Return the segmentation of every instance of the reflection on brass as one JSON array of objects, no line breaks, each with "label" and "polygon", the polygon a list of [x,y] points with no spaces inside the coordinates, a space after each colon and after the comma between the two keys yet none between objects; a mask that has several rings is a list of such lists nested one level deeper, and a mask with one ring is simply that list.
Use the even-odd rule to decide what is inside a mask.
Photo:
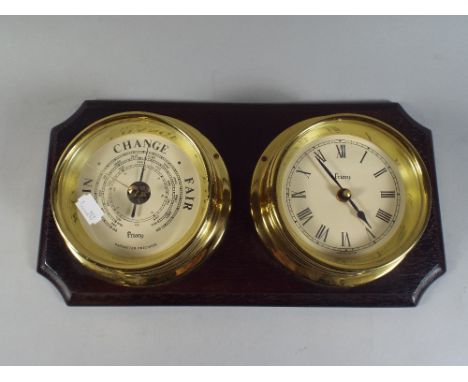
[{"label": "reflection on brass", "polygon": [[[169,282],[191,270],[205,260],[219,243],[224,233],[230,209],[231,195],[229,176],[225,165],[214,146],[195,128],[177,119],[146,112],[125,112],[106,117],[93,123],[79,133],[65,149],[55,168],[51,184],[51,202],[54,219],[62,237],[73,256],[84,266],[100,277],[120,285],[137,286],[146,286]],[[145,256],[125,256],[106,250],[93,241],[77,217],[76,199],[75,195],[80,175],[90,156],[111,139],[129,134],[142,132],[155,137],[164,137],[172,142],[190,157],[197,172],[205,185],[200,192],[203,199],[198,213],[190,229],[177,239],[176,243],[164,249]],[[127,188],[127,202],[142,206],[149,200],[159,195],[152,195],[149,185],[139,180],[127,186],[121,182],[119,183]],[[159,147],[155,138],[152,149],[162,152],[166,150],[164,146]],[[116,153],[122,151],[123,147],[116,145],[114,149]],[[124,234],[133,235],[132,231]]]},{"label": "reflection on brass", "polygon": [[[290,127],[274,139],[260,157],[254,172],[251,185],[251,213],[259,236],[277,260],[292,271],[307,280],[334,286],[350,287],[370,282],[392,271],[405,257],[417,243],[424,231],[429,219],[431,194],[429,177],[424,164],[416,150],[406,138],[394,128],[383,122],[367,116],[354,114],[335,114],[302,121]],[[370,141],[393,159],[395,168],[398,172],[408,200],[400,221],[388,240],[376,250],[356,256],[344,256],[319,250],[302,237],[294,233],[285,217],[286,213],[278,201],[277,186],[285,176],[285,167],[295,153],[299,152],[312,142],[333,135],[341,135],[353,136]],[[340,189],[336,197],[343,202],[350,201],[352,189]]]}]

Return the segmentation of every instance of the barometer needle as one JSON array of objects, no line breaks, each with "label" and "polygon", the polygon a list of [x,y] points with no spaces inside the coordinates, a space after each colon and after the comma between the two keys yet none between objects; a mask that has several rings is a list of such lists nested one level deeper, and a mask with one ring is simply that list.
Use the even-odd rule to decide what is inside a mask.
[{"label": "barometer needle", "polygon": [[[372,229],[372,228],[365,215],[364,211],[359,209],[350,196],[349,198],[346,198],[346,199],[357,213],[357,217],[363,221]],[[325,171],[330,178],[337,184],[340,189],[340,191],[345,190],[338,181],[335,177],[323,162],[317,155],[316,158],[318,162]]]},{"label": "barometer needle", "polygon": [[[149,146],[148,146],[146,151],[144,160],[140,176],[140,180],[138,181],[142,182],[144,172],[146,163],[146,161],[149,149]],[[136,209],[137,204],[135,202],[132,210],[131,217],[133,218],[135,217]]]},{"label": "barometer needle", "polygon": [[110,179],[111,179],[125,187],[127,190],[129,187],[129,186],[125,184],[116,178],[114,177],[110,177]]},{"label": "barometer needle", "polygon": [[141,173],[140,178],[140,180],[138,181],[142,182],[144,172],[145,168],[146,161],[149,149],[149,146],[148,146],[146,151],[144,160]]}]

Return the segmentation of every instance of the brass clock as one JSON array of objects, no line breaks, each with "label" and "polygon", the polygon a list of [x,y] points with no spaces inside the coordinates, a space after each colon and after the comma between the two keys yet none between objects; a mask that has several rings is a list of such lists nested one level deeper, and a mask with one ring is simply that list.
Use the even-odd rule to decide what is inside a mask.
[{"label": "brass clock", "polygon": [[147,112],[125,112],[111,115],[93,122],[77,135],[65,149],[54,170],[51,185],[51,203],[54,219],[62,237],[72,255],[85,267],[100,277],[117,284],[136,286],[144,286],[168,282],[184,274],[202,262],[218,244],[224,232],[230,208],[230,186],[228,174],[222,159],[214,147],[199,131],[178,119]]},{"label": "brass clock", "polygon": [[429,218],[431,206],[431,188],[426,168],[417,151],[404,136],[391,126],[377,119],[357,114],[335,114],[305,120],[290,127],[274,139],[264,152],[256,167],[251,186],[251,211],[258,234],[276,259],[289,269],[307,280],[329,285],[348,287],[370,282],[386,274],[396,267],[416,244],[423,233]]}]

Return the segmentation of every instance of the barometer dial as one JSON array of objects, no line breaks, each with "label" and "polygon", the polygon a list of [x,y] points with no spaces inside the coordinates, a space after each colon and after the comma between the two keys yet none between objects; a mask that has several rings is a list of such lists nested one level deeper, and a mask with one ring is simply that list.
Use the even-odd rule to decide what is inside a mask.
[{"label": "barometer dial", "polygon": [[293,126],[277,137],[265,151],[255,170],[252,186],[252,212],[259,234],[276,258],[293,271],[311,280],[333,285],[352,286],[371,281],[392,270],[405,256],[422,234],[429,216],[429,183],[425,168],[416,151],[407,140],[391,127],[380,121],[360,115],[333,115],[304,121]]},{"label": "barometer dial", "polygon": [[207,256],[219,241],[223,233],[230,207],[230,189],[228,175],[222,159],[210,142],[191,126],[173,118],[141,112],[112,115],[94,123],[77,136],[65,150],[56,168],[52,182],[52,203],[55,220],[67,245],[75,257],[83,264],[100,275],[116,283],[132,285],[145,285],[169,281],[191,269]]}]

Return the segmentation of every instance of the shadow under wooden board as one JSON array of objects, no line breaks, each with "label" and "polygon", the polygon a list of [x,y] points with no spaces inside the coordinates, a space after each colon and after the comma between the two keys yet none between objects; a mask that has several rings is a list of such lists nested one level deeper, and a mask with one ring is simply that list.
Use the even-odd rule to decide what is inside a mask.
[{"label": "shadow under wooden board", "polygon": [[[38,267],[38,272],[45,276],[58,288],[68,305],[244,305],[267,306],[354,306],[358,307],[415,306],[426,288],[445,271],[445,262],[431,132],[413,120],[397,103],[387,102],[332,103],[274,104],[245,104],[127,101],[86,101],[72,117],[52,129],[46,179]],[[210,257],[193,271],[169,283],[150,287],[131,287],[114,284],[100,278],[83,266],[71,255],[54,222],[50,200],[50,185],[53,172],[61,154],[73,138],[91,123],[108,115],[130,111],[145,111],[173,117],[192,125],[211,141],[224,160],[231,180],[232,206],[226,231],[219,245]],[[304,280],[280,264],[261,241],[255,229],[250,210],[250,190],[252,175],[257,162],[268,145],[277,135],[293,124],[305,119],[336,113],[352,113],[370,116],[391,125],[406,137],[418,151],[428,171],[432,188],[430,217],[427,227],[418,243],[401,263],[390,273],[370,283],[350,288],[326,286]]]}]

